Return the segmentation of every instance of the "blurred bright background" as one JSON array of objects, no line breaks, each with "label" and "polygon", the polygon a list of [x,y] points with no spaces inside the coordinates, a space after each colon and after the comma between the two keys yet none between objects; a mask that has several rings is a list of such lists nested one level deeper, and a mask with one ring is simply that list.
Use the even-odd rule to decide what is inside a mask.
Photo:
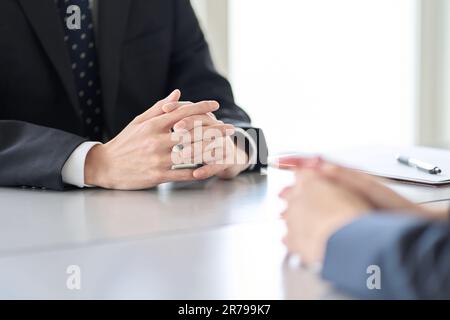
[{"label": "blurred bright background", "polygon": [[449,52],[450,36],[447,16],[450,12],[450,5],[448,0],[206,0],[192,0],[210,44],[215,62],[220,72],[229,77],[238,103],[248,111],[255,125],[264,129],[272,153],[295,151],[310,152],[323,152],[369,145],[409,145],[414,144],[443,147],[450,147],[450,101],[447,88],[450,84]]}]

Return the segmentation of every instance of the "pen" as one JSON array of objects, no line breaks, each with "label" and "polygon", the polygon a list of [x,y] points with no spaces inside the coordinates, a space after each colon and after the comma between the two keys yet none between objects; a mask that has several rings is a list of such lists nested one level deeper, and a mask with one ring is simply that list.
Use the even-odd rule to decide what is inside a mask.
[{"label": "pen", "polygon": [[397,161],[402,164],[405,165],[415,168],[419,170],[430,174],[437,175],[442,173],[442,170],[438,167],[434,165],[417,159],[411,158],[404,156],[397,156]]}]

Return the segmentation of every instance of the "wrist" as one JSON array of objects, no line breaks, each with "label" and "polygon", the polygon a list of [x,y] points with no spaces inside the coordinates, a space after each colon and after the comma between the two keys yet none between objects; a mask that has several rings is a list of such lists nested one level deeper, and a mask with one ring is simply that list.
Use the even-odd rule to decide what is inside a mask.
[{"label": "wrist", "polygon": [[103,171],[105,167],[105,146],[101,144],[102,145],[97,145],[92,148],[88,153],[86,157],[85,163],[84,178],[86,185],[100,187],[104,187],[104,182],[105,180]]}]

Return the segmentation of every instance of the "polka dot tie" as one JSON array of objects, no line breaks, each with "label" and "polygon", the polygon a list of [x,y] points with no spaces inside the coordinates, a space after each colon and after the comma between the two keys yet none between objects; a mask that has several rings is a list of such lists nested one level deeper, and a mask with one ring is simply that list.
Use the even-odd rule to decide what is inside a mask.
[{"label": "polka dot tie", "polygon": [[[64,40],[68,48],[70,56],[72,69],[78,96],[80,105],[80,114],[84,122],[85,136],[91,140],[96,141],[102,141],[103,126],[102,103],[97,57],[92,13],[89,0],[58,0],[57,3],[63,23],[65,35]],[[67,18],[71,16],[71,13],[67,13],[67,8],[74,5],[80,7],[80,18],[81,24],[79,29],[69,29],[67,22]]]}]

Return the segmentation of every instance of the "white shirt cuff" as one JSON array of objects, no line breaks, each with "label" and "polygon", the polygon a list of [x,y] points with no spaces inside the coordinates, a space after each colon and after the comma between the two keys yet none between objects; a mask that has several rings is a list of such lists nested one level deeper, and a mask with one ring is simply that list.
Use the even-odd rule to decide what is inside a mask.
[{"label": "white shirt cuff", "polygon": [[88,153],[95,145],[102,144],[99,142],[86,142],[81,144],[78,148],[74,150],[64,165],[62,171],[62,179],[64,183],[75,186],[81,188],[90,187],[92,186],[85,185],[84,177],[85,161]]},{"label": "white shirt cuff", "polygon": [[253,170],[257,163],[257,144],[256,142],[251,135],[247,133],[244,129],[240,128],[236,128],[235,130],[235,134],[239,134],[244,136],[249,143],[249,153],[248,155],[249,159],[248,164],[249,162],[248,170]]}]

